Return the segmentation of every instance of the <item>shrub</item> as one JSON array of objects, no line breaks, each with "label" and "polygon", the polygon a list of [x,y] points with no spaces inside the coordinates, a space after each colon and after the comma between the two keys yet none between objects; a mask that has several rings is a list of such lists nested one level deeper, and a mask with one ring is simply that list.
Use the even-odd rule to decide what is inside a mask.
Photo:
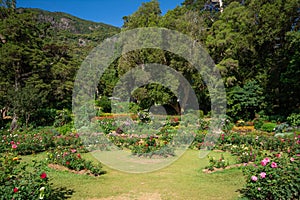
[{"label": "shrub", "polygon": [[288,123],[292,126],[300,126],[300,114],[293,113],[287,117],[287,119]]},{"label": "shrub", "polygon": [[248,166],[243,170],[244,174],[247,178],[247,182],[245,188],[242,189],[241,192],[244,196],[250,199],[265,199],[269,200],[274,199],[298,199],[300,194],[299,193],[300,189],[299,170],[300,165],[299,158],[297,155],[290,156],[290,155],[282,153],[278,153],[278,154],[266,156],[256,162],[254,166]]},{"label": "shrub", "polygon": [[64,110],[58,110],[56,111],[56,115],[55,119],[54,124],[55,127],[59,127],[69,123],[72,121],[72,115],[71,111],[67,109],[62,109]]},{"label": "shrub", "polygon": [[260,130],[262,126],[264,123],[264,121],[262,119],[258,118],[254,120],[254,127],[256,130]]},{"label": "shrub", "polygon": [[[1,155],[0,164],[0,195],[1,199],[14,199],[18,200],[25,199],[51,199],[50,195],[52,190],[45,170],[46,165],[42,162],[32,161],[32,164],[25,163],[20,161],[20,159],[15,152],[7,152]],[[12,148],[17,148],[16,146],[12,146]]]},{"label": "shrub", "polygon": [[271,132],[275,131],[276,125],[277,127],[276,123],[267,122],[269,123],[265,123],[261,126],[260,130],[267,132]]},{"label": "shrub", "polygon": [[56,129],[59,133],[64,135],[69,134],[73,132],[74,132],[74,127],[73,123],[68,123],[66,124],[65,124],[56,128]]},{"label": "shrub", "polygon": [[219,159],[215,159],[214,157],[208,157],[209,159],[209,165],[204,168],[211,170],[209,171],[213,171],[215,167],[216,168],[223,168],[223,169],[228,166],[229,166],[229,162],[225,160],[224,156],[223,155],[222,153]]},{"label": "shrub", "polygon": [[52,163],[61,165],[66,167],[72,170],[80,171],[83,170],[90,170],[90,173],[94,174],[96,176],[106,173],[102,168],[102,166],[100,163],[97,165],[94,164],[90,161],[86,160],[82,158],[80,153],[75,149],[57,149],[47,154],[49,163]]},{"label": "shrub", "polygon": [[99,106],[100,107],[100,111],[106,113],[110,113],[111,111],[111,100],[106,96],[102,96],[97,100],[95,102],[96,106]]}]

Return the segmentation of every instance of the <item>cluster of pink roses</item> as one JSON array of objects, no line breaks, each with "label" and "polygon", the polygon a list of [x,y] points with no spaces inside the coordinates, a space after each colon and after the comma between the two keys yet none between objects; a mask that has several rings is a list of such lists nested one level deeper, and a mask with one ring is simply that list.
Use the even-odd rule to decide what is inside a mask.
[{"label": "cluster of pink roses", "polygon": [[[265,166],[270,162],[271,162],[269,158],[265,158],[261,161],[261,165],[264,166]],[[260,178],[264,179],[264,177],[265,179],[267,174],[265,172],[261,172],[260,174]],[[251,180],[255,182],[256,181],[258,180],[258,177],[256,176],[251,176]],[[272,168],[277,168],[277,164],[276,162],[272,162],[271,165]]]},{"label": "cluster of pink roses", "polygon": [[16,146],[20,144],[20,142],[14,143],[16,142],[12,141],[9,143],[12,145],[12,149],[15,149],[19,146]]},{"label": "cluster of pink roses", "polygon": [[[261,161],[261,165],[264,166],[266,166],[270,161],[270,159],[269,158],[265,158]],[[277,163],[276,162],[272,162],[271,165],[272,168],[277,168]]]}]

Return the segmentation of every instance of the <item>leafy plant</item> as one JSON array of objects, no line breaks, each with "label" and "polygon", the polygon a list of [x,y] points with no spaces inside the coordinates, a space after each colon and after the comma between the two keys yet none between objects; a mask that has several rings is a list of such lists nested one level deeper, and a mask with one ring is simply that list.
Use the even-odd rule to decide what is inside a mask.
[{"label": "leafy plant", "polygon": [[223,169],[228,166],[229,166],[229,161],[226,161],[223,154],[222,153],[219,159],[215,159],[214,157],[208,157],[209,159],[209,165],[204,168],[211,170],[209,171],[213,171],[216,168],[223,168]]},{"label": "leafy plant", "polygon": [[261,127],[260,130],[268,132],[274,132],[277,125],[276,123],[266,122],[268,123],[264,123]]},{"label": "leafy plant", "polygon": [[292,126],[300,126],[300,114],[296,113],[293,113],[287,117],[287,119],[288,123]]},{"label": "leafy plant", "polygon": [[47,174],[46,173],[46,167],[45,163],[33,160],[31,164],[19,161],[20,159],[15,151],[18,147],[16,145],[12,145],[12,150],[5,153],[1,154],[0,165],[0,195],[1,199],[19,199],[17,200],[26,199],[51,199],[52,188]]},{"label": "leafy plant", "polygon": [[102,168],[102,165],[99,163],[96,165],[91,162],[93,161],[89,161],[82,158],[80,153],[75,149],[66,149],[62,148],[64,149],[56,149],[49,153],[48,154],[48,162],[51,163],[58,164],[66,167],[72,170],[80,171],[83,170],[90,170],[91,173],[96,176],[106,173]]},{"label": "leafy plant", "polygon": [[280,153],[276,154],[276,156],[267,156],[260,159],[255,163],[255,166],[247,166],[243,171],[247,179],[246,186],[240,191],[244,196],[250,199],[297,199],[299,196],[300,187],[299,174],[300,176],[299,170],[300,164],[298,155],[289,156],[288,154]]}]

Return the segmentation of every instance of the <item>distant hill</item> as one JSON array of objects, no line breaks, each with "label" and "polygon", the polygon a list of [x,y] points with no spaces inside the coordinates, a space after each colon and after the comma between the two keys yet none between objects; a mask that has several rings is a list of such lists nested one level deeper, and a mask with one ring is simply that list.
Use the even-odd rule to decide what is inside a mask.
[{"label": "distant hill", "polygon": [[51,32],[51,40],[55,42],[62,43],[68,46],[72,50],[74,54],[78,55],[82,59],[87,55],[90,50],[99,44],[105,39],[110,37],[120,32],[120,28],[110,25],[98,22],[94,22],[78,18],[69,14],[61,12],[51,12],[39,9],[31,8],[18,8],[16,12],[23,13],[31,13],[36,19],[38,23],[49,23],[49,28]]},{"label": "distant hill", "polygon": [[63,30],[71,32],[75,34],[86,34],[95,32],[99,32],[99,31],[107,33],[108,32],[118,32],[120,28],[110,25],[98,22],[94,22],[82,19],[79,18],[66,13],[60,12],[51,12],[39,9],[31,8],[18,8],[18,12],[30,12],[34,13],[37,17],[38,21],[49,23],[50,23],[52,27],[56,29],[61,31]]}]

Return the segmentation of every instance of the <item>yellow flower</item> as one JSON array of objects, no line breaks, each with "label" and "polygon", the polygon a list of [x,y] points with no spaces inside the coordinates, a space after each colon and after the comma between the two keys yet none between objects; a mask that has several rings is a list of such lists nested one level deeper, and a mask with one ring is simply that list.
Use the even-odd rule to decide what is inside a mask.
[{"label": "yellow flower", "polygon": [[13,160],[14,161],[18,160],[18,157],[14,157]]}]

